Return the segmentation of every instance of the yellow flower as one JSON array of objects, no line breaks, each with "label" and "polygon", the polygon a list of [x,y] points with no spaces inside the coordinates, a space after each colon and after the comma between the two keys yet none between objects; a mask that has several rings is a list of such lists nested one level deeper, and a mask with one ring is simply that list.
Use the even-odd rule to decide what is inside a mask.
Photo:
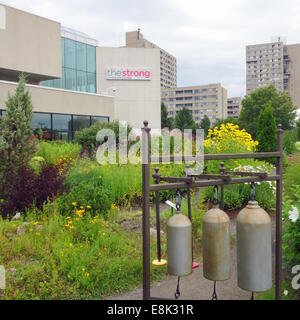
[{"label": "yellow flower", "polygon": [[36,232],[36,236],[40,236],[40,232]]},{"label": "yellow flower", "polygon": [[89,209],[91,209],[91,206],[89,205],[85,206]]},{"label": "yellow flower", "polygon": [[76,206],[78,204],[76,202],[72,202],[72,206]]}]

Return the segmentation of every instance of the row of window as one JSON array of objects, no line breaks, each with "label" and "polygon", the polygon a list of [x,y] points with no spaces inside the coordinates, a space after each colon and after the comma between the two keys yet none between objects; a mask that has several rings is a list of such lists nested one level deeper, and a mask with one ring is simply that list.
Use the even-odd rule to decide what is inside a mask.
[{"label": "row of window", "polygon": [[[65,140],[69,141],[74,139],[75,132],[91,126],[93,124],[97,122],[109,122],[109,118],[100,116],[81,115],[63,114],[50,113],[34,112],[34,115],[32,125],[35,130],[40,129],[44,131],[55,132],[58,139]],[[0,116],[4,115],[6,111],[4,110],[0,110]]]},{"label": "row of window", "polygon": [[54,88],[58,88],[70,90],[83,92],[96,93],[97,88],[96,87],[96,74],[67,68],[62,68],[62,78],[53,80],[42,81],[40,85]]},{"label": "row of window", "polygon": [[96,93],[96,47],[70,39],[62,37],[61,41],[62,55],[62,78],[53,80],[46,81],[42,81],[41,85],[45,86],[77,91],[86,92]]}]

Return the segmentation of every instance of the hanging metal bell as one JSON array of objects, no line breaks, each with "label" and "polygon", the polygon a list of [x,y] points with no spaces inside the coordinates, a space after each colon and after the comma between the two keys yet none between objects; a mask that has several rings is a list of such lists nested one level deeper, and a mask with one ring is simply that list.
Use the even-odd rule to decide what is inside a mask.
[{"label": "hanging metal bell", "polygon": [[172,275],[181,276],[189,275],[192,271],[192,225],[189,219],[181,213],[178,212],[168,220],[167,227],[167,242],[168,264],[168,273]]},{"label": "hanging metal bell", "polygon": [[217,281],[222,281],[230,278],[230,220],[226,213],[218,208],[216,207],[211,209],[204,215],[202,223],[202,233],[203,255],[203,274],[206,279]]},{"label": "hanging metal bell", "polygon": [[267,212],[260,207],[257,202],[252,200],[248,204],[245,208],[241,210],[237,218],[237,250],[238,284],[240,288],[254,292],[261,292],[272,288],[272,270],[271,223],[271,219]]}]

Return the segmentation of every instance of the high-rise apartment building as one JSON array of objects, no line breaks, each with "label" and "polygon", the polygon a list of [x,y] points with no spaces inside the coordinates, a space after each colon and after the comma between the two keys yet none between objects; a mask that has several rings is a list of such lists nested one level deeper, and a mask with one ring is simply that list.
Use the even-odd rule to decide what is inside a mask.
[{"label": "high-rise apartment building", "polygon": [[126,47],[143,48],[158,48],[160,51],[160,83],[162,89],[167,88],[172,88],[177,86],[177,61],[175,57],[155,44],[144,38],[142,34],[139,29],[136,31],[126,32]]},{"label": "high-rise apartment building", "polygon": [[227,117],[231,117],[235,119],[238,119],[239,116],[241,111],[242,105],[242,101],[241,97],[231,97],[233,98],[228,98],[227,103]]},{"label": "high-rise apartment building", "polygon": [[227,90],[221,86],[218,82],[217,84],[211,84],[198,86],[180,87],[162,90],[162,100],[166,105],[169,117],[175,117],[179,110],[185,107],[192,112],[195,122],[199,124],[205,115],[207,115],[213,125],[218,119],[225,119],[227,116]]},{"label": "high-rise apartment building", "polygon": [[300,44],[286,45],[279,37],[277,42],[273,42],[246,46],[246,91],[247,95],[256,89],[264,86],[273,85],[280,92],[286,92],[291,98],[294,104],[299,108],[300,104]]}]

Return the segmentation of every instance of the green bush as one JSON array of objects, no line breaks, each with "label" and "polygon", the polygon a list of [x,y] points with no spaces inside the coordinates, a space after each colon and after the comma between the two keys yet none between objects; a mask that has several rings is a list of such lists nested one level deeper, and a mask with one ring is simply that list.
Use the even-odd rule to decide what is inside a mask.
[{"label": "green bush", "polygon": [[296,152],[296,147],[295,143],[297,142],[297,133],[295,129],[293,130],[284,131],[283,136],[283,150],[288,154],[292,154]]},{"label": "green bush", "polygon": [[[92,159],[95,155],[96,149],[103,141],[97,141],[96,138],[99,131],[103,129],[110,129],[114,132],[116,139],[116,143],[118,146],[119,142],[119,122],[117,121],[112,121],[114,122],[104,123],[99,123],[99,122],[92,125],[91,127],[83,129],[82,130],[75,133],[75,142],[76,142],[81,145],[82,149],[82,152],[87,152]],[[131,130],[131,126],[127,126],[127,136]]]},{"label": "green bush", "polygon": [[50,142],[44,142],[44,141],[39,143],[39,148],[36,154],[36,156],[43,157],[45,160],[47,164],[56,165],[58,160],[66,158],[67,159],[77,159],[78,156],[80,151],[80,145],[78,144],[63,142],[56,141]]},{"label": "green bush", "polygon": [[103,184],[101,180],[96,178],[88,181],[82,181],[76,185],[72,186],[70,190],[57,199],[58,208],[59,212],[63,215],[69,214],[77,208],[84,209],[90,208],[91,214],[95,215],[96,213],[101,214],[105,217],[107,217],[108,211],[110,208],[111,203],[110,196],[111,198],[111,193],[109,189],[103,187]]}]

